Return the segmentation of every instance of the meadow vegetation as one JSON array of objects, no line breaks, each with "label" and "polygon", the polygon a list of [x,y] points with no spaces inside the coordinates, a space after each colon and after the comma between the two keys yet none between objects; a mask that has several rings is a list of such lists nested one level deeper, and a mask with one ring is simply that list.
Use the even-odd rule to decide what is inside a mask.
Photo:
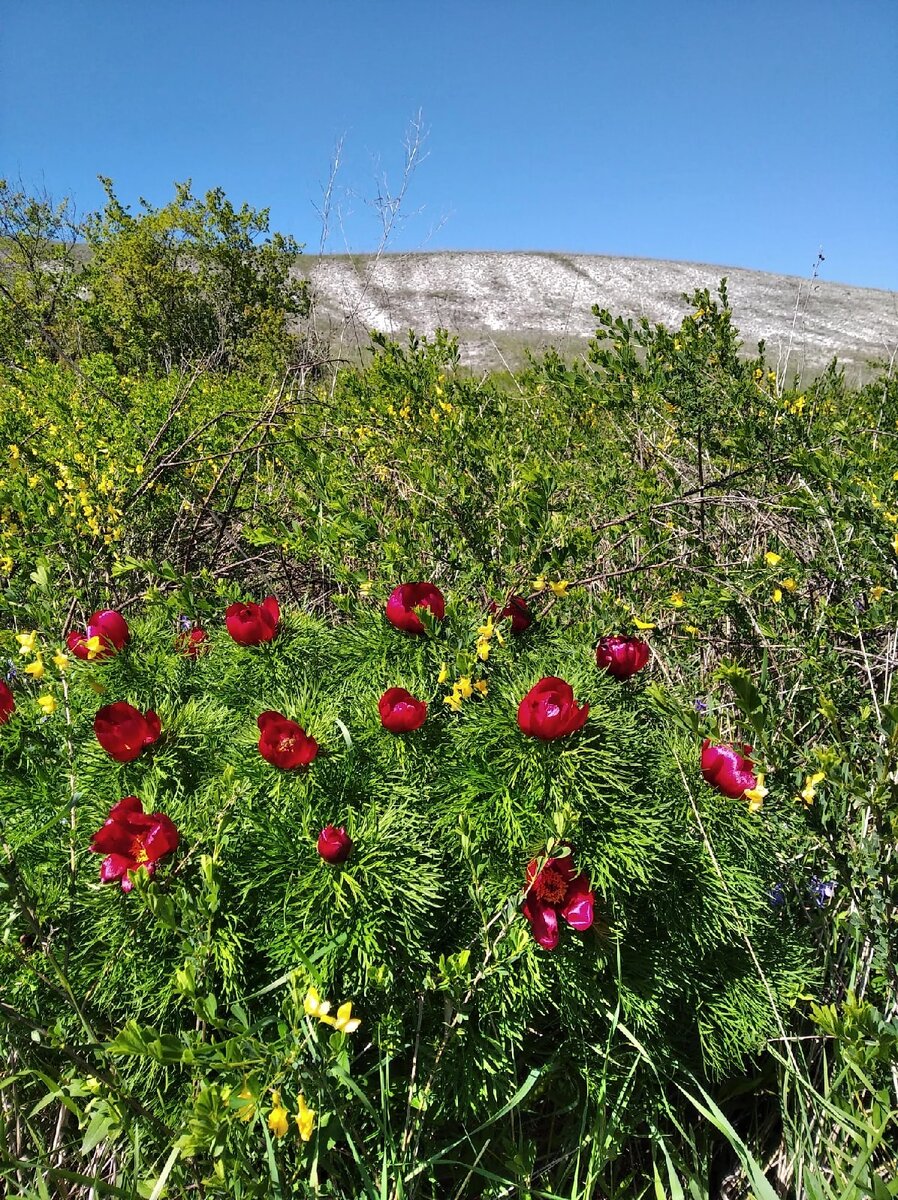
[{"label": "meadow vegetation", "polygon": [[[550,352],[514,375],[477,377],[462,369],[453,336],[373,337],[365,364],[334,362],[310,332],[314,300],[289,272],[298,246],[268,230],[267,214],[180,186],[169,205],[129,212],[108,184],[105,210],[89,217],[0,185],[0,972],[0,1177],[8,1197],[319,1196],[417,1200],[475,1197],[880,1200],[898,1196],[897,704],[891,686],[898,655],[898,383],[886,368],[861,389],[848,387],[836,361],[815,380],[781,380],[734,329],[726,287],[694,294],[679,329],[625,321],[597,307],[589,355],[572,361]],[[706,753],[727,746],[752,786],[731,787]],[[399,584],[433,584],[409,601]]]}]

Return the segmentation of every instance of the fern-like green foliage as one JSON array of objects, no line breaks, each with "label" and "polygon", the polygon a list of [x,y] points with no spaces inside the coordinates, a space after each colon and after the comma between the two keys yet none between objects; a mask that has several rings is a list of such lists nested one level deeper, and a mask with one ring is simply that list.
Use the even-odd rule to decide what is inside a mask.
[{"label": "fern-like green foliage", "polygon": [[[475,672],[484,685],[452,712],[440,666],[473,640],[484,615],[474,601],[452,596],[445,625],[430,636],[407,636],[385,622],[381,598],[360,597],[349,620],[336,624],[288,610],[273,642],[250,648],[233,643],[219,620],[209,624],[208,650],[193,661],[176,651],[173,623],[161,607],[133,617],[130,645],[112,660],[69,665],[61,707],[44,718],[23,685],[15,718],[3,729],[0,796],[11,909],[3,956],[4,995],[36,1021],[77,1038],[81,1022],[106,1039],[125,1026],[162,1037],[155,1061],[124,1073],[147,1104],[176,1124],[188,1067],[165,1059],[192,1042],[197,1013],[209,1019],[206,1039],[226,1045],[234,1026],[215,1025],[228,1012],[263,1022],[273,1061],[291,1053],[283,1024],[264,1024],[284,985],[352,1001],[367,1031],[362,1063],[392,1055],[426,1082],[436,1071],[444,1082],[431,1121],[486,1120],[520,1080],[520,1061],[546,1069],[540,1103],[562,1105],[573,1076],[584,1097],[613,1021],[622,1019],[659,1063],[686,1065],[709,1076],[735,1070],[758,1051],[814,975],[807,930],[782,918],[769,901],[789,827],[717,794],[698,775],[698,745],[665,717],[638,679],[622,684],[595,668],[594,645],[603,628],[571,599],[562,622],[548,617],[518,636],[507,630]],[[140,879],[131,895],[100,882],[90,840],[115,802],[132,793],[176,822],[182,844],[151,882]],[[556,951],[541,950],[520,911],[527,863],[566,841],[596,893],[596,921],[585,933],[564,927]],[[522,696],[545,675],[562,675],[591,713],[582,731],[549,743],[522,734],[515,715]],[[91,724],[98,705],[116,700],[159,713],[161,741],[128,764],[115,763],[96,741]],[[321,747],[308,769],[282,772],[259,755],[256,716],[272,708],[299,722]],[[377,698],[392,685],[405,687],[430,705],[426,723],[414,733],[391,735],[380,724]],[[345,827],[355,847],[347,863],[330,866],[316,852],[317,833],[328,824]],[[214,1077],[236,1089],[242,1073],[223,1064]],[[633,1071],[621,1061],[619,1087]],[[17,936],[31,931],[26,952]]]}]

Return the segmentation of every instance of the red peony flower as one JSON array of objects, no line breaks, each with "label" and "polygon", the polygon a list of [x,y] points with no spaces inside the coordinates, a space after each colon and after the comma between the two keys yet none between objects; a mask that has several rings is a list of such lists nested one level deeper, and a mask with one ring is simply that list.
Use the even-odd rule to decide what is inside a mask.
[{"label": "red peony flower", "polygon": [[275,711],[267,710],[259,715],[257,722],[260,731],[259,750],[263,758],[276,767],[287,770],[308,766],[318,754],[318,744],[315,739],[306,734],[300,725]]},{"label": "red peony flower", "polygon": [[589,714],[589,703],[579,707],[574,700],[572,687],[562,679],[555,677],[544,677],[527,693],[520,703],[517,717],[519,726],[524,733],[545,740],[551,740],[576,732],[585,724]]},{"label": "red peony flower", "polygon": [[621,636],[606,636],[601,639],[596,651],[597,665],[619,680],[624,681],[645,667],[649,657],[649,646],[645,641],[637,637]]},{"label": "red peony flower", "polygon": [[70,632],[67,638],[68,649],[79,659],[89,661],[112,657],[122,649],[130,638],[130,631],[126,621],[117,611],[107,609],[94,612],[88,621],[85,634],[75,631]]},{"label": "red peony flower", "polygon": [[337,865],[347,860],[353,849],[353,843],[343,827],[335,827],[329,824],[320,832],[317,842],[317,851],[324,860],[331,864]]},{"label": "red peony flower", "polygon": [[192,627],[178,635],[175,641],[175,647],[177,651],[187,657],[195,659],[207,648],[204,644],[209,639],[206,631],[198,627]]},{"label": "red peony flower", "polygon": [[12,692],[5,682],[0,681],[0,725],[5,724],[10,718],[16,708],[14,697]]},{"label": "red peony flower", "polygon": [[424,633],[425,628],[415,610],[426,609],[438,620],[443,620],[445,613],[445,600],[439,589],[429,582],[403,584],[394,589],[386,603],[386,617],[395,627],[410,633]]},{"label": "red peony flower", "polygon": [[396,686],[387,690],[381,697],[378,704],[382,724],[384,728],[395,734],[413,731],[421,727],[426,719],[428,707],[426,702],[418,700],[405,689]]},{"label": "red peony flower", "polygon": [[[753,769],[754,765],[751,759],[741,754],[733,747],[726,745],[712,745],[709,739],[705,739],[702,744],[701,761],[701,772],[705,780],[728,798],[735,799],[741,798],[745,791],[756,787],[758,781]],[[751,754],[751,747],[746,745],[742,747],[746,755]]]},{"label": "red peony flower", "polygon": [[491,602],[489,608],[490,613],[494,614],[498,613],[499,619],[511,617],[511,632],[518,633],[525,631],[534,622],[532,613],[523,597],[516,595],[510,595],[505,606],[500,612],[498,606],[495,602]]},{"label": "red peony flower", "polygon": [[253,646],[272,641],[277,630],[280,614],[278,602],[274,596],[268,596],[261,605],[251,602],[235,602],[228,606],[225,615],[226,627],[231,637],[241,645]]},{"label": "red peony flower", "polygon": [[548,858],[539,870],[539,859],[532,860],[527,867],[526,878],[527,889],[522,910],[530,925],[535,939],[544,949],[553,950],[558,941],[558,918],[559,912],[573,929],[582,931],[592,927],[594,916],[594,893],[590,890],[586,875],[576,871],[571,853],[560,858]]},{"label": "red peony flower", "polygon": [[154,744],[161,734],[161,723],[156,713],[150,709],[144,714],[127,702],[117,702],[100,708],[94,719],[94,729],[98,741],[111,757],[120,762],[130,762],[137,758],[143,749]]},{"label": "red peony flower", "polygon": [[107,856],[101,865],[100,878],[103,883],[121,880],[121,890],[128,893],[134,886],[127,873],[143,866],[151,877],[155,873],[157,862],[164,856],[175,851],[179,843],[179,833],[170,818],[162,813],[145,814],[141,800],[135,796],[128,796],[113,806],[103,827],[93,836],[90,848],[92,852],[102,853]]}]

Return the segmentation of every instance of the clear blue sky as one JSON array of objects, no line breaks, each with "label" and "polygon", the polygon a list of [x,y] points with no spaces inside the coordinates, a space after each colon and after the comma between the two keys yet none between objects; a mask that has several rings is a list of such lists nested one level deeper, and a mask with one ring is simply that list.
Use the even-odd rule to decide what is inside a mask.
[{"label": "clear blue sky", "polygon": [[96,174],[111,175],[124,202],[167,200],[173,181],[191,178],[197,191],[220,184],[232,199],[271,208],[271,223],[318,251],[322,227],[316,212],[337,138],[345,134],[345,159],[336,181],[329,251],[376,249],[381,227],[371,206],[379,170],[399,186],[404,130],[419,108],[428,132],[425,158],[411,178],[402,228],[394,231],[389,249],[550,249],[690,260],[807,275],[822,245],[824,278],[898,290],[898,0],[443,0],[316,0],[4,0],[0,14],[0,173],[71,195],[83,211],[101,203]]}]

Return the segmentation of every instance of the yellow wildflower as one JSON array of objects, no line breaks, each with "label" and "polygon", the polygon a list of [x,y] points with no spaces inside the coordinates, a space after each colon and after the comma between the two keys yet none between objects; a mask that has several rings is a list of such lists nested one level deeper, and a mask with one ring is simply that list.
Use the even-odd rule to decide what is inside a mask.
[{"label": "yellow wildflower", "polygon": [[794,592],[798,586],[796,580],[790,577],[780,581],[780,587],[790,593]]},{"label": "yellow wildflower", "polygon": [[697,635],[701,632],[697,626],[690,624],[684,626],[685,631],[693,635]]},{"label": "yellow wildflower", "polygon": [[56,710],[58,705],[54,695],[48,694],[37,698],[37,702],[43,713],[48,716],[52,715]]},{"label": "yellow wildflower", "polygon": [[12,571],[14,563],[12,558],[8,556],[2,556],[0,559],[0,571],[5,575],[9,575]]},{"label": "yellow wildflower", "polygon": [[455,691],[465,699],[469,698],[473,693],[470,677],[466,676],[462,676],[453,686]]},{"label": "yellow wildflower", "polygon": [[449,672],[446,663],[442,662],[438,676],[438,684],[444,684],[448,679]]},{"label": "yellow wildflower", "polygon": [[359,585],[359,591],[362,596],[369,596],[373,587],[372,581],[365,581]]},{"label": "yellow wildflower", "polygon": [[338,1007],[336,1017],[331,1017],[323,1018],[337,1030],[349,1034],[354,1033],[359,1027],[361,1023],[361,1019],[352,1017],[352,1002],[348,1001]]},{"label": "yellow wildflower", "polygon": [[895,553],[898,554],[898,533],[897,531],[892,541],[892,546]]},{"label": "yellow wildflower", "polygon": [[670,597],[670,601],[671,605],[677,608],[683,607],[685,600],[685,594],[681,591],[674,591]]},{"label": "yellow wildflower", "polygon": [[289,1115],[286,1109],[282,1106],[280,1092],[275,1090],[272,1094],[272,1098],[273,1106],[268,1117],[268,1126],[271,1132],[278,1138],[283,1137],[286,1133],[288,1129],[288,1119]]},{"label": "yellow wildflower", "polygon": [[329,1002],[321,1000],[320,996],[316,988],[312,986],[308,990],[303,1002],[305,1015],[313,1016],[321,1020],[325,1019],[329,1013],[331,1006]]},{"label": "yellow wildflower", "polygon": [[633,621],[637,629],[642,630],[649,630],[656,627],[656,623],[652,622],[644,621],[639,617],[634,615]]},{"label": "yellow wildflower", "polygon": [[772,593],[772,598],[773,602],[779,604],[782,600],[783,595],[782,590],[777,586]]},{"label": "yellow wildflower", "polygon": [[877,601],[888,591],[885,587],[878,585],[870,589],[870,596],[873,601]]},{"label": "yellow wildflower", "polygon": [[486,695],[488,691],[488,685],[486,680],[481,679],[473,685],[474,689],[478,691],[482,695]]},{"label": "yellow wildflower", "polygon": [[756,812],[762,807],[764,799],[768,793],[768,789],[764,785],[764,774],[757,775],[757,782],[754,788],[745,790],[744,796],[749,802],[748,812],[752,813]]},{"label": "yellow wildflower", "polygon": [[308,1107],[306,1102],[302,1093],[298,1097],[298,1110],[295,1117],[299,1134],[303,1142],[309,1142],[314,1126],[315,1110]]},{"label": "yellow wildflower", "polygon": [[481,639],[489,639],[493,636],[495,629],[491,615],[486,620],[485,624],[478,627],[478,633]]},{"label": "yellow wildflower", "polygon": [[544,591],[546,587],[546,578],[542,575],[540,575],[532,581],[531,585],[533,591],[538,592]]},{"label": "yellow wildflower", "polygon": [[781,559],[780,555],[772,551],[767,551],[764,556],[767,566],[774,567],[780,563]]},{"label": "yellow wildflower", "polygon": [[15,636],[20,646],[19,655],[26,655],[35,653],[37,646],[37,631],[33,630],[27,633],[20,633]]},{"label": "yellow wildflower", "polygon": [[557,597],[565,597],[570,586],[570,581],[566,580],[560,580],[556,582],[550,582],[548,586],[552,592]]},{"label": "yellow wildflower", "polygon": [[462,700],[460,695],[454,692],[444,697],[444,702],[453,712],[460,712],[462,707]]},{"label": "yellow wildflower", "polygon": [[15,444],[10,444],[8,448],[10,458],[14,461],[18,461],[21,456],[20,448]]},{"label": "yellow wildflower", "polygon": [[485,639],[478,639],[476,647],[478,658],[482,661],[488,661],[490,650],[490,642]]},{"label": "yellow wildflower", "polygon": [[800,794],[800,799],[805,805],[809,806],[813,804],[816,793],[816,786],[825,779],[825,773],[821,771],[806,777],[805,787]]},{"label": "yellow wildflower", "polygon": [[38,681],[44,677],[45,669],[42,658],[39,654],[34,661],[24,668],[24,672],[28,674]]},{"label": "yellow wildflower", "polygon": [[103,649],[103,642],[99,636],[94,635],[84,641],[84,645],[88,651],[87,656],[88,661],[93,661]]}]

